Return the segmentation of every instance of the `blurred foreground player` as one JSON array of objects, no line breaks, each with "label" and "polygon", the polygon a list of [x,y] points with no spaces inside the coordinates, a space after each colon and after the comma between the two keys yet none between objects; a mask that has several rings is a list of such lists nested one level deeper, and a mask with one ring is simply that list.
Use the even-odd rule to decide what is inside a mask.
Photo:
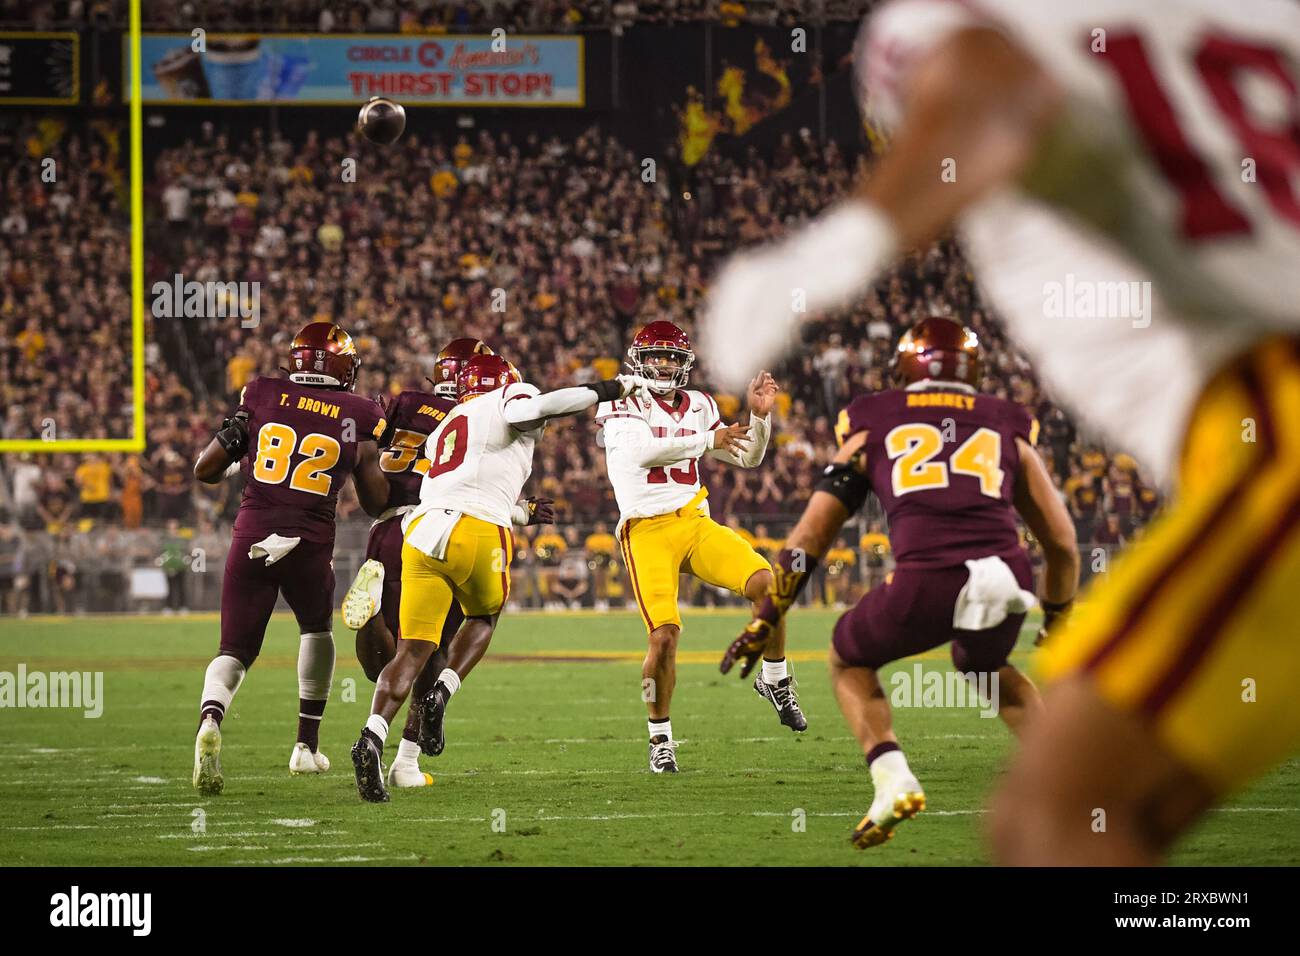
[{"label": "blurred foreground player", "polygon": [[631,376],[544,393],[523,382],[513,365],[496,355],[475,355],[458,372],[458,404],[426,443],[425,456],[430,463],[422,478],[419,505],[403,517],[402,587],[396,655],[378,677],[370,716],[352,752],[358,792],[362,799],[378,803],[389,799],[382,771],[382,750],[391,722],[442,639],[446,616],[457,603],[466,617],[452,644],[447,667],[420,704],[420,746],[427,753],[442,751],[443,719],[450,698],[486,651],[508,594],[512,541],[510,528],[521,492],[531,473],[534,447],[548,419],[573,414],[603,401],[623,397],[648,383]]},{"label": "blurred foreground player", "polygon": [[[419,455],[425,442],[456,404],[456,380],[459,369],[475,355],[493,355],[488,345],[474,338],[457,338],[446,345],[435,358],[432,391],[406,390],[393,397],[384,413],[388,423],[379,462],[391,490],[384,510],[371,527],[365,559],[344,599],[342,611],[345,624],[356,631],[356,654],[368,679],[374,682],[395,654],[400,625],[402,518],[419,503],[421,479],[430,462]],[[410,707],[397,754],[387,773],[389,788],[420,787],[432,783],[432,777],[420,770],[418,759],[419,706]],[[444,624],[441,641],[416,680],[412,699],[422,701],[446,666],[448,645],[465,618],[458,603],[453,601]],[[539,498],[520,503],[514,516],[516,523],[544,523],[554,519],[550,499]]]},{"label": "blurred foreground player", "polygon": [[831,681],[842,711],[859,741],[872,775],[875,798],[851,839],[861,849],[890,840],[896,825],[926,808],[924,790],[910,769],[893,729],[889,702],[877,675],[889,663],[950,643],[954,668],[989,697],[1002,720],[1016,734],[1042,710],[1037,688],[1009,660],[1027,611],[1035,603],[1030,559],[1020,544],[1015,515],[1017,510],[1042,546],[1046,561],[1043,604],[1049,620],[1068,609],[1078,584],[1079,563],[1073,523],[1034,447],[1038,424],[1022,406],[977,392],[981,364],[977,336],[952,319],[929,317],[901,338],[894,363],[895,389],[859,397],[840,413],[836,434],[841,447],[775,561],[777,586],[729,655],[751,645],[761,646],[796,598],[844,524],[874,490],[886,512],[896,568],[884,584],[872,589],[836,623],[830,655]]},{"label": "blurred foreground player", "polygon": [[[728,347],[722,382],[739,382],[779,353],[801,319],[855,300],[901,251],[921,247],[953,224],[985,294],[1056,399],[1115,447],[1133,455],[1163,483],[1177,478],[1172,506],[1102,578],[1043,654],[1046,714],[1028,732],[991,815],[997,859],[1022,864],[1150,864],[1210,807],[1300,746],[1300,644],[1295,640],[1294,595],[1300,583],[1300,449],[1289,421],[1300,395],[1300,148],[1300,6],[1289,0],[1161,0],[1047,4],[1016,0],[896,0],[870,15],[856,64],[869,113],[892,132],[891,146],[857,193],[781,243],[736,257],[716,281],[704,331]],[[790,308],[795,288],[806,291],[805,314]],[[1104,833],[1092,827],[1096,807],[1107,810]]]},{"label": "blurred foreground player", "polygon": [[238,409],[203,451],[193,470],[198,481],[216,483],[238,461],[247,481],[235,521],[222,584],[220,650],[205,672],[192,782],[202,792],[215,795],[223,790],[220,725],[247,671],[259,653],[277,597],[282,594],[296,617],[301,634],[298,659],[299,699],[298,737],[289,762],[290,773],[321,773],[329,768],[329,760],[318,750],[319,728],[331,686],[335,657],[331,625],[334,587],[333,554],[336,503],[341,485],[351,474],[360,504],[370,515],[380,514],[389,490],[379,465],[377,440],[386,425],[379,404],[352,394],[361,362],[349,334],[333,323],[313,322],[304,327],[289,345],[289,380],[261,376],[245,386]]}]

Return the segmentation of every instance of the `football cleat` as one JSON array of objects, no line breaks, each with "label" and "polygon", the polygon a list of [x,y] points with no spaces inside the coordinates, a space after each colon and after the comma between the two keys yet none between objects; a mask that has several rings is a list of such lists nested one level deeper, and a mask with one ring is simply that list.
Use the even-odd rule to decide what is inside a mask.
[{"label": "football cleat", "polygon": [[675,753],[678,742],[662,737],[655,737],[649,741],[649,765],[652,773],[675,773],[679,772]]},{"label": "football cleat", "polygon": [[289,770],[292,775],[325,773],[330,768],[330,761],[322,752],[312,752],[306,743],[296,743],[289,762]]},{"label": "football cleat", "polygon": [[395,762],[389,769],[387,775],[387,785],[390,789],[413,788],[428,786],[432,785],[434,781],[431,774],[420,771],[418,766],[402,765]]},{"label": "football cleat", "polygon": [[193,776],[193,786],[206,795],[220,795],[225,787],[220,763],[220,755],[222,739],[219,724],[213,719],[207,716],[202,722],[196,737]]},{"label": "football cleat", "polygon": [[353,630],[359,630],[380,610],[384,577],[384,567],[377,559],[367,559],[361,566],[347,592],[342,607],[342,614],[346,626]]},{"label": "football cleat", "polygon": [[356,778],[357,789],[360,797],[367,802],[387,802],[391,799],[385,786],[382,762],[382,752],[369,735],[363,733],[354,746],[351,752]]},{"label": "football cleat", "polygon": [[423,754],[430,756],[439,756],[445,748],[444,719],[450,695],[446,686],[439,680],[421,702],[421,714],[418,737],[419,746]]},{"label": "football cleat", "polygon": [[807,730],[807,720],[800,707],[795,691],[797,686],[792,677],[787,677],[774,686],[765,682],[760,674],[755,680],[754,687],[757,693],[771,703],[778,714],[781,724],[790,727],[795,733]]},{"label": "football cleat", "polygon": [[864,849],[885,843],[893,837],[895,828],[902,822],[913,818],[926,808],[926,798],[918,781],[912,776],[899,781],[900,786],[892,786],[878,793],[868,813],[852,832],[851,841],[856,848]]}]

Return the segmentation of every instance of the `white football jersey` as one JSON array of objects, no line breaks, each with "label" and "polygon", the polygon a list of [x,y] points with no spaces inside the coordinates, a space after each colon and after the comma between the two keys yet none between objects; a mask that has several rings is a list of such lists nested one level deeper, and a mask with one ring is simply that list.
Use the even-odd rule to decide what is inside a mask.
[{"label": "white football jersey", "polygon": [[867,18],[855,65],[867,115],[888,129],[900,120],[910,67],[927,51],[964,26],[989,25],[1005,33],[1049,72],[1065,94],[1064,114],[1017,187],[1003,190],[964,212],[957,225],[959,234],[983,290],[1052,392],[1084,421],[1167,479],[1173,468],[1186,421],[1208,378],[1233,355],[1271,332],[1300,330],[1300,130],[1296,90],[1300,83],[1300,5],[1291,0],[1090,0],[1086,3],[998,0],[967,4],[946,0],[894,0]]},{"label": "white football jersey", "polygon": [[[710,433],[722,425],[716,402],[708,395],[698,390],[684,389],[676,392],[677,402],[674,407],[658,396],[629,398],[600,403],[595,422],[602,427],[608,473],[620,511],[617,533],[629,518],[658,516],[672,512],[688,504],[701,489],[699,462],[711,442]],[[684,438],[700,436],[698,447],[674,462],[650,466],[639,465],[630,454],[621,454],[648,436],[656,438]]]},{"label": "white football jersey", "polygon": [[420,486],[420,504],[404,517],[404,532],[420,516],[433,509],[459,512],[508,529],[512,523],[512,511],[531,473],[535,443],[542,430],[521,431],[506,420],[503,410],[511,400],[539,395],[538,388],[526,383],[512,383],[504,388],[471,399],[455,407],[425,442],[424,455],[430,464]]}]

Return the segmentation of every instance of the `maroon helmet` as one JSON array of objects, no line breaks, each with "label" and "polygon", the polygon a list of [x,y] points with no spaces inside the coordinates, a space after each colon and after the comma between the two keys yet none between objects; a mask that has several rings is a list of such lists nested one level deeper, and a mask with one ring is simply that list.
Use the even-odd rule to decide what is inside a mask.
[{"label": "maroon helmet", "polygon": [[492,392],[511,384],[523,381],[520,374],[514,366],[502,357],[494,354],[480,354],[473,356],[461,365],[457,378],[457,402],[463,402],[474,397]]},{"label": "maroon helmet", "polygon": [[356,383],[361,361],[354,343],[349,334],[336,324],[318,320],[304,326],[294,338],[290,346],[290,380],[300,384],[352,390]]},{"label": "maroon helmet", "polygon": [[660,320],[650,323],[637,332],[627,352],[629,359],[628,366],[633,375],[645,377],[655,383],[653,387],[656,392],[667,393],[686,386],[695,357],[689,339],[684,331],[672,323]]},{"label": "maroon helmet", "polygon": [[464,337],[452,340],[439,351],[435,360],[433,377],[429,380],[433,383],[433,394],[452,399],[458,398],[458,374],[465,363],[475,355],[494,355],[494,351],[479,339]]},{"label": "maroon helmet", "polygon": [[971,329],[952,319],[941,317],[930,317],[919,322],[903,335],[898,344],[892,364],[893,371],[900,384],[906,385],[927,380],[964,383],[972,387],[978,387],[981,375],[981,347],[977,336]]}]

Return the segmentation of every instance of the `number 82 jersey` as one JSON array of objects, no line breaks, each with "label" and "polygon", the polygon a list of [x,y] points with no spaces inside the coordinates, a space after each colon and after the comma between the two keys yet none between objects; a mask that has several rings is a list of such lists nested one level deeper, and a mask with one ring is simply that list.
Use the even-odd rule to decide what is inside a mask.
[{"label": "number 82 jersey", "polygon": [[1021,552],[1013,496],[1021,460],[1016,438],[1035,444],[1038,424],[1024,407],[953,383],[938,387],[886,391],[858,397],[840,413],[835,435],[840,444],[865,431],[865,463],[871,486],[887,514],[891,544],[899,566],[929,568],[961,565],[965,560],[994,555],[1006,558]]}]

